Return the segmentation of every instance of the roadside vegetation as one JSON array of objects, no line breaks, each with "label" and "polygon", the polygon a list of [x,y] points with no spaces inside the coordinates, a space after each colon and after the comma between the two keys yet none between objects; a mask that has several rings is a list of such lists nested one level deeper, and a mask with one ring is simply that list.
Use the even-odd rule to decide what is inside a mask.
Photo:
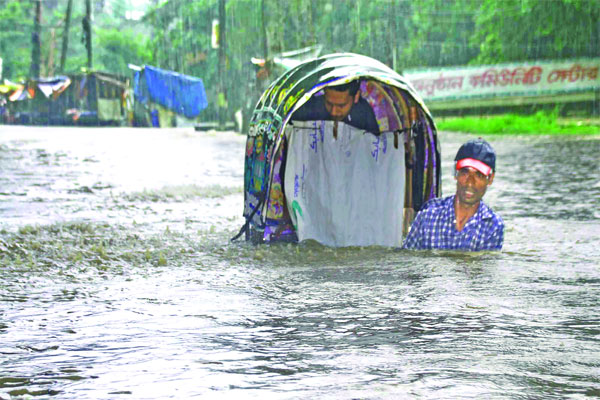
[{"label": "roadside vegetation", "polygon": [[521,134],[544,135],[596,135],[600,134],[600,119],[591,119],[561,118],[554,112],[548,112],[540,111],[532,115],[502,114],[504,115],[486,116],[450,117],[437,119],[436,124],[441,131],[446,131],[467,132],[481,134]]}]

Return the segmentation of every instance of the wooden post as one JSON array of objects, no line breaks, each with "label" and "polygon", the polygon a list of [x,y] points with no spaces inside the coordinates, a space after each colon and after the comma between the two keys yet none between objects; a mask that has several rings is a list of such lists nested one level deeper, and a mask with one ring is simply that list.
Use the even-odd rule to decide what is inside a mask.
[{"label": "wooden post", "polygon": [[68,45],[70,24],[72,9],[72,0],[68,0],[66,13],[65,20],[65,26],[63,34],[62,48],[60,64],[60,72],[63,73],[65,68],[67,49],[68,51]]}]

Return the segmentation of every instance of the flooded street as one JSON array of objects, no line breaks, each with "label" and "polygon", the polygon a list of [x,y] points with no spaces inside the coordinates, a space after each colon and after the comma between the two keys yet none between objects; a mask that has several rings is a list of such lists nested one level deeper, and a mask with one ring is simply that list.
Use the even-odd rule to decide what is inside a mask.
[{"label": "flooded street", "polygon": [[[378,247],[333,249],[314,244],[253,246],[244,242],[229,243],[242,224],[244,137],[230,132],[196,132],[192,129],[48,128],[0,126],[0,399],[41,398],[74,399],[249,399],[372,399],[405,398],[442,399],[587,398],[600,396],[600,137],[487,137],[498,153],[496,178],[484,199],[507,223],[502,253],[465,254],[444,252],[411,252]],[[452,160],[459,146],[474,135],[441,133],[443,195],[453,194]]]}]

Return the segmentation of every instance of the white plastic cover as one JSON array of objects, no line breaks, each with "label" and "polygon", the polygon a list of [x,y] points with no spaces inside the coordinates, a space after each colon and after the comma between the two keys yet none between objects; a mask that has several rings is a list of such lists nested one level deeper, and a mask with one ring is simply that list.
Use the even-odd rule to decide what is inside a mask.
[{"label": "white plastic cover", "polygon": [[398,150],[394,146],[394,134],[389,132],[376,136],[338,121],[337,140],[333,135],[333,121],[294,121],[287,131],[289,141],[284,181],[284,189],[290,214],[300,240],[313,239],[325,245],[338,247],[378,245],[387,246],[400,246],[402,242],[402,215],[405,185],[405,162],[403,141],[400,135]]}]

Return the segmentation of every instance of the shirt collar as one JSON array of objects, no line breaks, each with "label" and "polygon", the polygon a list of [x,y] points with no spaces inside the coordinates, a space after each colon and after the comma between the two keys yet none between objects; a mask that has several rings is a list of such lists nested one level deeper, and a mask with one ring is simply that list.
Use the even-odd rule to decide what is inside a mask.
[{"label": "shirt collar", "polygon": [[[471,221],[484,220],[493,218],[492,212],[488,206],[481,200],[478,208],[474,215],[467,221],[467,225]],[[446,204],[450,211],[453,218],[457,218],[455,216],[454,204],[456,195],[452,195],[447,198],[448,203]]]}]

